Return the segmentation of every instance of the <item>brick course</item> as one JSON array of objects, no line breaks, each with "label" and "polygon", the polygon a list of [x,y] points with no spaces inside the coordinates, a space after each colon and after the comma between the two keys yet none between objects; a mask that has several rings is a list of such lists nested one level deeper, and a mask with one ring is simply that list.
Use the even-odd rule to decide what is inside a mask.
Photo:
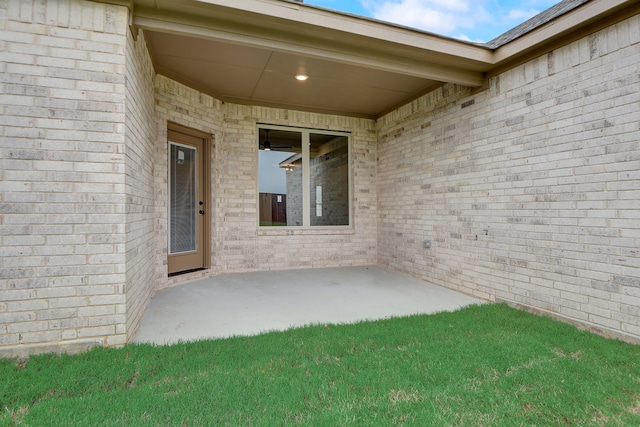
[{"label": "brick course", "polygon": [[[379,263],[429,281],[492,301],[504,301],[580,324],[604,334],[640,341],[640,255],[640,191],[639,92],[640,17],[632,17],[493,77],[487,90],[476,93],[466,86],[446,85],[376,120],[225,103],[155,73],[142,35],[129,33],[127,8],[82,0],[0,0],[0,354],[12,355],[44,351],[75,351],[98,345],[121,345],[131,338],[153,290],[222,273],[296,268],[363,265]],[[352,203],[353,225],[347,230],[265,230],[257,228],[257,123],[351,132]],[[167,125],[169,121],[211,134],[212,247],[211,270],[167,278]],[[421,247],[424,239],[433,241],[430,250]]]},{"label": "brick course", "polygon": [[[375,182],[371,179],[375,174],[375,141],[374,122],[369,120],[278,109],[223,103],[161,76],[156,77],[157,108],[163,124],[157,146],[161,156],[157,185],[159,212],[158,232],[161,237],[157,249],[157,265],[166,265],[166,196],[166,122],[170,121],[211,133],[213,137],[212,162],[212,186],[214,209],[212,220],[212,269],[207,272],[198,272],[161,281],[161,287],[212,275],[231,272],[330,266],[344,266],[376,264]],[[299,231],[265,231],[257,229],[258,202],[257,177],[257,123],[303,127],[352,132],[351,141],[354,184],[353,193],[354,225],[352,230],[338,231],[315,230]]]},{"label": "brick course", "polygon": [[[125,304],[119,265],[125,262],[124,245],[114,242],[114,236],[124,236],[124,211],[116,206],[124,203],[124,177],[116,166],[123,161],[124,133],[124,81],[127,8],[84,1],[22,0],[1,2],[0,67],[0,159],[2,202],[0,209],[0,245],[3,249],[0,264],[0,299],[3,303],[3,323],[8,326],[0,329],[0,341],[8,354],[54,350],[62,347],[70,349],[120,341],[122,317],[104,313],[103,305]],[[106,303],[98,298],[108,294],[115,299]]]},{"label": "brick course", "polygon": [[[155,112],[154,85],[154,72],[142,33],[137,34],[137,41],[129,31],[127,39],[126,104],[126,154],[125,165],[126,201],[125,210],[127,221],[126,228],[126,321],[118,324],[126,324],[126,339],[130,339],[134,334],[143,312],[159,279],[160,269],[155,262],[156,237],[154,232],[155,224],[154,220],[156,203],[155,194],[154,167],[156,155],[155,139],[157,126]],[[118,344],[124,344],[123,337],[117,337]]]},{"label": "brick course", "polygon": [[[379,262],[424,279],[483,298],[504,301],[581,322],[603,332],[636,339],[640,318],[628,296],[622,295],[619,281],[628,281],[640,275],[637,244],[640,233],[637,171],[640,166],[638,134],[639,52],[636,16],[491,78],[489,90],[472,95],[468,88],[448,85],[378,120],[379,148],[378,180]],[[424,238],[433,240],[432,249],[420,249]],[[629,301],[622,316],[622,300]]]}]

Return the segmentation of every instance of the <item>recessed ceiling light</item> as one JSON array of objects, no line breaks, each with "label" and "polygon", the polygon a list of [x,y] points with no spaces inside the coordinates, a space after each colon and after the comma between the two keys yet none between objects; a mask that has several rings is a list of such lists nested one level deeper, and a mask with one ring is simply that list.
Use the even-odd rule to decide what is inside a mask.
[{"label": "recessed ceiling light", "polygon": [[302,74],[297,74],[295,77],[296,79],[300,81],[304,81],[308,79],[308,75]]}]

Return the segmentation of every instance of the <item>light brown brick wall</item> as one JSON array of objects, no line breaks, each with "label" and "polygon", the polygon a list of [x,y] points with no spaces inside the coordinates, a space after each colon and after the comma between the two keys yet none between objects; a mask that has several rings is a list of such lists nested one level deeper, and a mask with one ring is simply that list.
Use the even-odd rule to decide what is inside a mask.
[{"label": "light brown brick wall", "polygon": [[[167,286],[198,278],[224,273],[244,271],[376,264],[375,123],[369,120],[269,108],[222,103],[159,75],[156,81],[156,93],[159,114],[165,127],[167,120],[214,134],[214,145],[212,151],[212,183],[214,206],[212,221],[212,267],[210,271],[193,273],[164,280],[160,286]],[[264,231],[257,228],[257,123],[262,123],[352,132],[351,141],[354,186],[353,195],[354,225],[350,230]],[[159,224],[158,266],[166,264],[166,130],[156,144],[163,158],[157,168],[157,180],[161,218]]]},{"label": "light brown brick wall", "polygon": [[123,342],[125,331],[125,176],[123,167],[125,156],[125,54],[127,19],[127,8],[85,1],[22,0],[0,2],[0,183],[0,347],[7,349],[6,354],[23,349],[44,350]]},{"label": "light brown brick wall", "polygon": [[[490,300],[505,300],[626,337],[640,337],[640,260],[638,252],[640,213],[639,77],[640,23],[636,16],[492,78],[489,89],[473,95],[468,88],[448,85],[389,114],[378,121],[224,103],[161,76],[154,76],[143,38],[136,41],[127,32],[127,8],[88,1],[18,0],[0,2],[0,301],[0,351],[2,355],[65,349],[73,351],[95,345],[120,345],[130,338],[154,289],[222,273],[293,268],[362,265],[380,263],[427,280]],[[259,230],[257,226],[257,122],[351,132],[353,227],[348,230]],[[167,279],[167,120],[212,134],[212,269]],[[424,239],[432,240],[432,249],[421,247]]]},{"label": "light brown brick wall", "polygon": [[[639,134],[640,101],[640,39],[638,15],[492,78],[489,90],[473,95],[467,88],[448,85],[378,120],[378,171],[379,257],[381,263],[424,279],[489,300],[503,300],[564,317],[604,331],[617,331],[634,338],[640,338],[640,152]],[[425,239],[432,240],[432,249],[421,248]]]},{"label": "light brown brick wall", "polygon": [[156,206],[154,169],[156,161],[156,142],[157,122],[155,110],[154,85],[155,74],[142,32],[138,34],[137,41],[129,31],[127,39],[126,100],[126,141],[125,160],[126,204],[125,208],[126,218],[126,339],[132,338],[146,306],[150,299],[158,281],[160,272],[155,262],[156,240],[155,230]]}]

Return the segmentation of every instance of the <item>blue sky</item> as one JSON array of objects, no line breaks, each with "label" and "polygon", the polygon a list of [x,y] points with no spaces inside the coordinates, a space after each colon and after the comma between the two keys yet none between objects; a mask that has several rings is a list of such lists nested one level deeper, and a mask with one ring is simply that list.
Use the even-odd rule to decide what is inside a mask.
[{"label": "blue sky", "polygon": [[355,14],[403,25],[455,38],[479,42],[487,42],[523,22],[529,18],[559,2],[561,0],[303,0],[308,4]]}]

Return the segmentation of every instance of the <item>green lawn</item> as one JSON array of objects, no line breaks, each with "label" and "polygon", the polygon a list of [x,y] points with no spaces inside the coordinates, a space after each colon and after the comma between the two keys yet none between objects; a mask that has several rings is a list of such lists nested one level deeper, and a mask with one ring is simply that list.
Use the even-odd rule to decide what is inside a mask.
[{"label": "green lawn", "polygon": [[578,331],[574,327],[499,305],[486,304],[453,312],[336,326],[314,326],[258,336],[195,342],[163,347],[130,344],[120,349],[98,349],[76,356],[41,355],[25,361],[0,359],[0,425],[174,426],[227,425],[275,426],[284,425],[342,426],[346,425],[487,426],[640,426],[640,347]]}]

